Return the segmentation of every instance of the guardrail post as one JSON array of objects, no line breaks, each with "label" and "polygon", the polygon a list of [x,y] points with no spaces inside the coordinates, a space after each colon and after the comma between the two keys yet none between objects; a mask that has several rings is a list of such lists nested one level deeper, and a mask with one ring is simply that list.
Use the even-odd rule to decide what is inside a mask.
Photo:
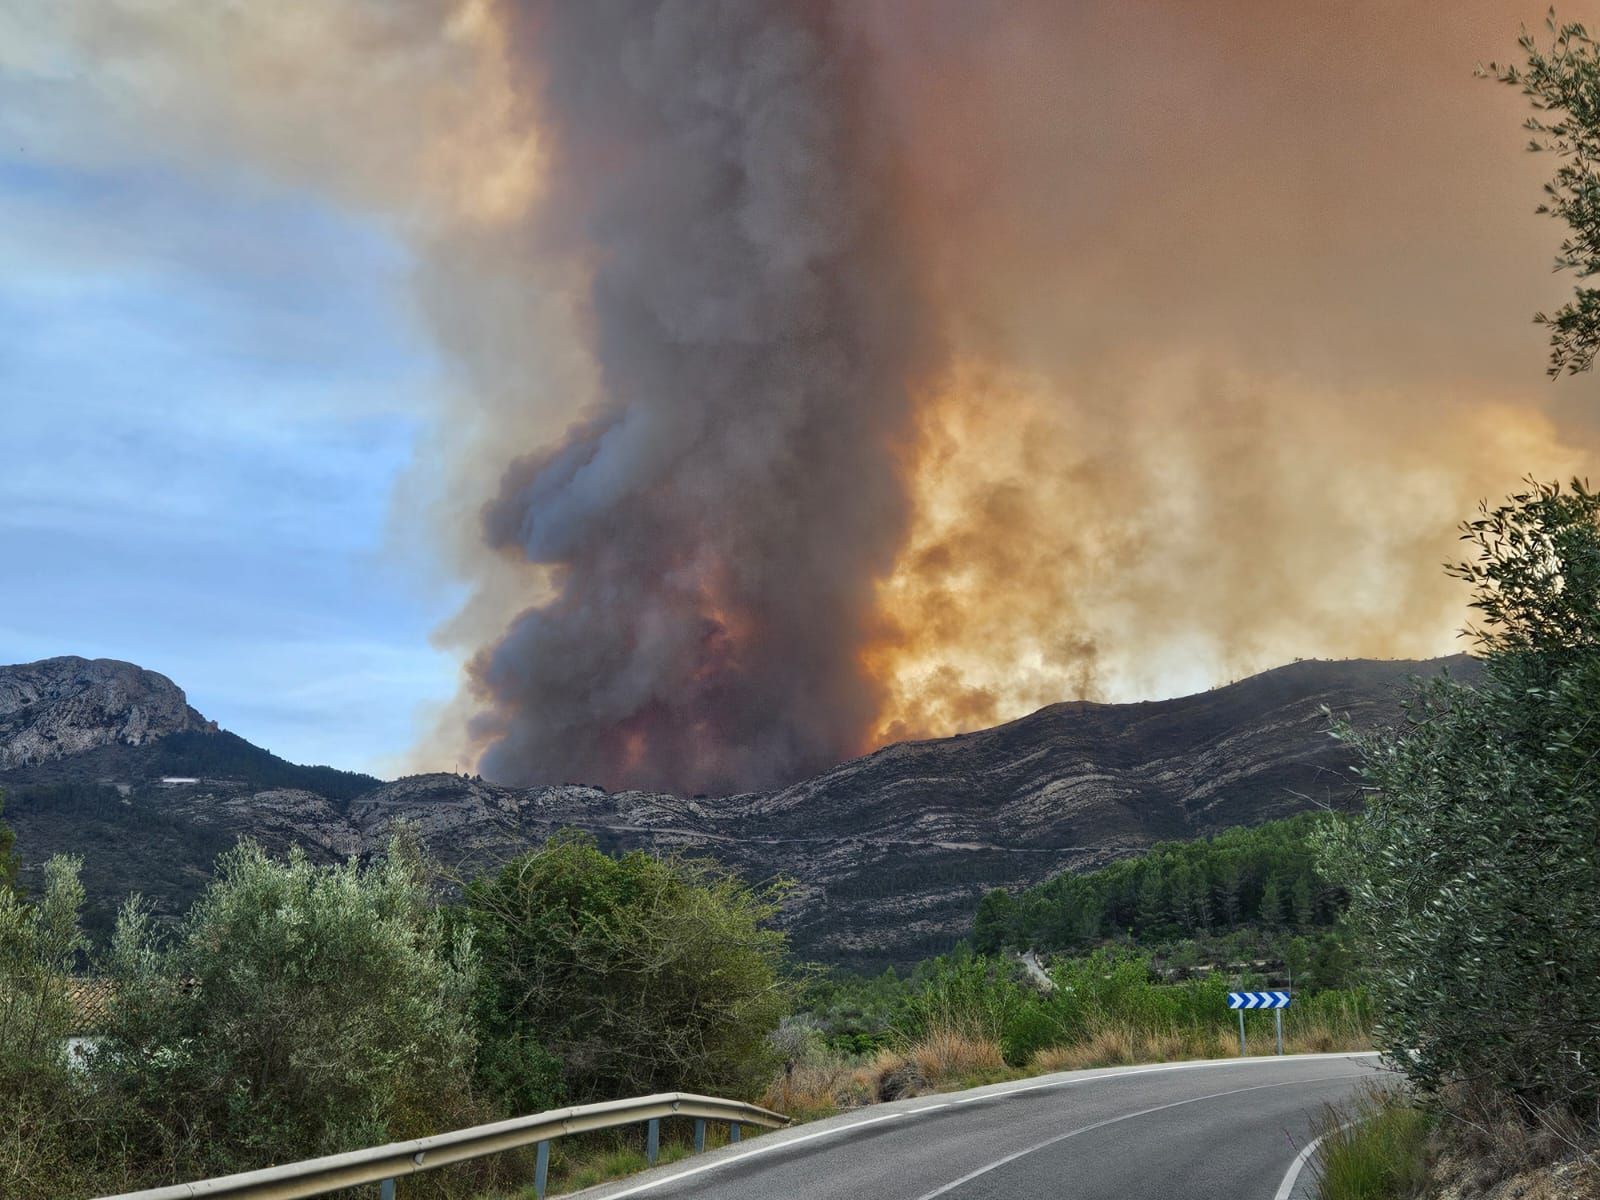
[{"label": "guardrail post", "polygon": [[381,1182],[380,1187],[380,1200],[395,1200],[395,1191],[396,1187],[395,1180],[391,1178]]},{"label": "guardrail post", "polygon": [[547,1182],[550,1146],[549,1141],[541,1141],[537,1143],[534,1189],[537,1200],[544,1200]]},{"label": "guardrail post", "polygon": [[658,1118],[652,1118],[647,1123],[647,1141],[646,1154],[649,1165],[654,1166],[657,1161],[659,1150],[659,1132],[660,1122]]},{"label": "guardrail post", "polygon": [[741,1141],[741,1126],[738,1121],[730,1122],[730,1143],[737,1143]]},{"label": "guardrail post", "polygon": [[704,1152],[705,1144],[706,1122],[704,1118],[697,1118],[694,1123],[694,1152],[698,1154]]}]

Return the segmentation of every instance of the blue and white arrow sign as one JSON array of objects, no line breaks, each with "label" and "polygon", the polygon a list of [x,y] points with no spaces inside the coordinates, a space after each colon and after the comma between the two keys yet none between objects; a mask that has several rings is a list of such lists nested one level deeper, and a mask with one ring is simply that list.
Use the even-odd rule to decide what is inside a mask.
[{"label": "blue and white arrow sign", "polygon": [[1272,991],[1268,992],[1229,992],[1228,1003],[1230,1009],[1262,1010],[1271,1009],[1281,1009],[1289,1006],[1291,999],[1290,993],[1283,991]]}]

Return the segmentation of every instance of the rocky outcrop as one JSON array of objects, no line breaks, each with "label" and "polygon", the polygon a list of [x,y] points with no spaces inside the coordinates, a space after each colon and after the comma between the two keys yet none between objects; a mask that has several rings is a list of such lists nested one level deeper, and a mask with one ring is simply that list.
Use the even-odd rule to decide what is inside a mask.
[{"label": "rocky outcrop", "polygon": [[[779,791],[709,799],[575,786],[512,788],[461,775],[431,774],[324,795],[308,783],[267,786],[223,770],[195,768],[195,782],[162,783],[149,751],[93,751],[51,766],[0,772],[0,782],[16,789],[9,811],[25,853],[34,864],[58,849],[122,857],[100,888],[105,904],[136,888],[175,914],[199,885],[216,850],[247,834],[277,850],[295,844],[324,861],[378,849],[400,819],[415,824],[448,879],[465,880],[568,826],[588,830],[607,848],[711,855],[756,881],[783,876],[794,882],[783,918],[801,955],[874,969],[944,950],[967,930],[978,898],[990,887],[1017,888],[1138,852],[1157,840],[1190,837],[1287,815],[1317,805],[1348,806],[1356,802],[1348,752],[1328,734],[1330,711],[1363,728],[1397,722],[1409,679],[1447,667],[1470,678],[1477,664],[1460,658],[1430,662],[1302,662],[1198,695],[1141,705],[1057,704],[1002,726],[953,737],[891,746]],[[74,798],[82,812],[60,811],[63,769],[82,763],[82,780],[119,784],[125,795],[114,805]]]},{"label": "rocky outcrop", "polygon": [[39,764],[116,743],[138,746],[171,733],[208,728],[209,723],[187,704],[184,692],[167,677],[123,661],[67,656],[14,666],[0,666],[0,770]]}]

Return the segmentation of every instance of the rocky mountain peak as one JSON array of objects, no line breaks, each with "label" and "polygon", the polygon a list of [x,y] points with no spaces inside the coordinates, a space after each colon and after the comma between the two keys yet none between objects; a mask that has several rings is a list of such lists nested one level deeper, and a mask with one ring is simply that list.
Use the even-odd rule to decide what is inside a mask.
[{"label": "rocky mountain peak", "polygon": [[23,664],[0,666],[0,770],[42,763],[116,743],[137,746],[175,732],[216,728],[188,704],[185,693],[169,678],[131,663],[115,660],[65,656]]}]

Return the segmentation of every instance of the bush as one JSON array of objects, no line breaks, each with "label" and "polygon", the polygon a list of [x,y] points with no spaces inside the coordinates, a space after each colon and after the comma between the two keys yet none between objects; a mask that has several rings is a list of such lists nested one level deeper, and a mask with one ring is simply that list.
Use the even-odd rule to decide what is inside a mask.
[{"label": "bush", "polygon": [[117,1101],[121,1141],[137,1150],[146,1175],[182,1178],[249,1168],[437,1132],[471,1122],[469,1082],[475,1040],[468,1016],[475,964],[467,937],[448,938],[413,839],[403,833],[391,842],[387,855],[372,865],[313,866],[298,850],[277,862],[249,841],[219,859],[216,877],[185,920],[175,941],[164,945],[144,910],[131,901],[118,920],[109,962],[116,994],[105,1041],[92,1059],[92,1074]]},{"label": "bush", "polygon": [[[14,851],[15,834],[4,821],[0,819],[0,890],[15,889],[19,867]],[[4,811],[4,793],[0,791],[0,816]]]},{"label": "bush", "polygon": [[1006,1063],[1018,1066],[1028,1063],[1042,1050],[1061,1045],[1067,1038],[1068,1032],[1064,1027],[1059,1011],[1046,1000],[1031,996],[1026,1003],[1011,1017],[1004,1030],[1001,1043]]},{"label": "bush", "polygon": [[69,976],[84,945],[77,918],[83,897],[76,860],[57,856],[46,865],[43,888],[36,903],[27,905],[8,887],[0,883],[0,1196],[43,1196],[69,1194],[86,1186],[83,1149],[86,1096],[69,1069],[65,1040],[72,1031],[72,1008],[68,987]]},{"label": "bush", "polygon": [[1490,1080],[1534,1112],[1555,1103],[1592,1112],[1600,1094],[1600,865],[1595,839],[1600,823],[1600,724],[1593,719],[1600,702],[1600,498],[1575,482],[1571,493],[1540,484],[1464,527],[1479,555],[1452,572],[1472,583],[1486,627],[1478,636],[1486,667],[1476,690],[1442,680],[1422,689],[1412,707],[1410,728],[1393,734],[1345,735],[1358,748],[1370,797],[1362,819],[1327,834],[1327,859],[1349,884],[1352,921],[1363,937],[1379,1009],[1380,1037],[1398,1065],[1422,1088],[1436,1092],[1452,1080]]},{"label": "bush", "polygon": [[[774,1064],[767,1039],[789,1007],[789,991],[782,978],[785,936],[765,926],[776,913],[777,893],[755,891],[709,860],[657,859],[637,851],[615,858],[602,854],[587,835],[567,832],[468,887],[463,917],[472,929],[484,966],[477,1007],[485,1042],[479,1073],[513,1107],[523,1112],[549,1106],[560,1094],[575,1103],[672,1089],[754,1095],[766,1081]],[[506,1068],[519,1055],[536,1066],[528,1077]]]},{"label": "bush", "polygon": [[1026,1007],[1031,990],[1019,985],[1017,967],[1001,959],[979,956],[939,958],[930,963],[914,989],[907,992],[894,1028],[906,1040],[916,1041],[936,1032],[955,1032],[969,1038],[998,1043]]}]

